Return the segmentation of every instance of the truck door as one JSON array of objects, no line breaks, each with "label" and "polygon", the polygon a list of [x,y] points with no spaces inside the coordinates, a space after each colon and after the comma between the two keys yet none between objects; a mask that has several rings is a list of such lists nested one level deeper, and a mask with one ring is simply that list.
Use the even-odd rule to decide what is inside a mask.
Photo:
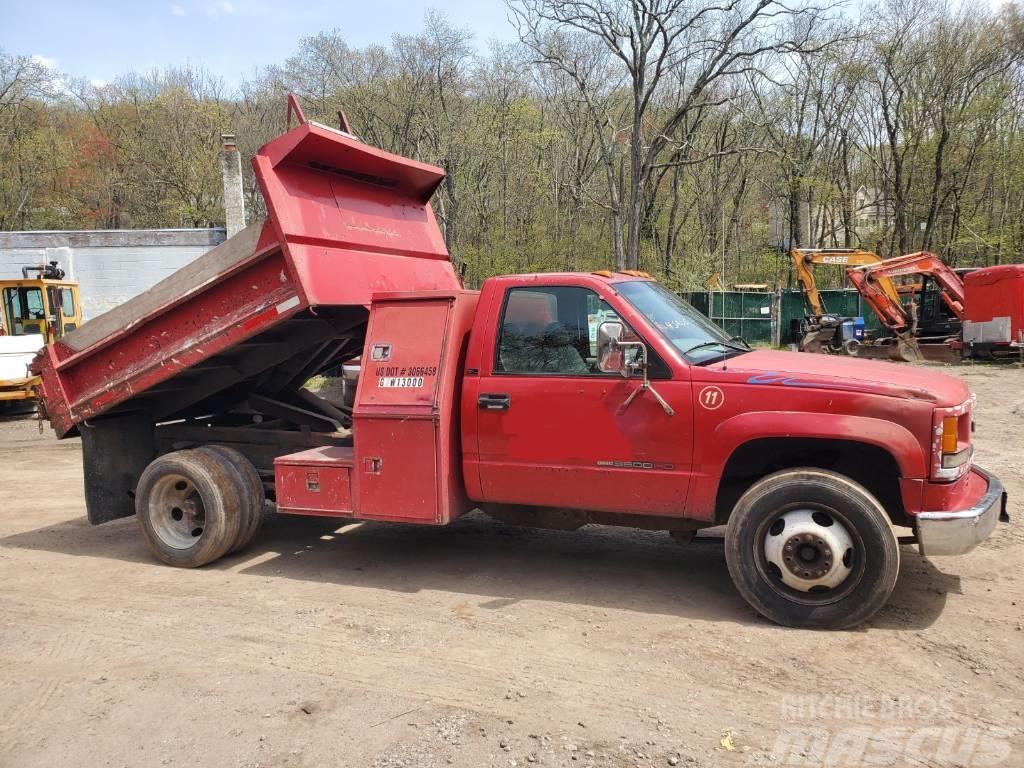
[{"label": "truck door", "polygon": [[601,321],[619,318],[615,310],[590,289],[582,287],[533,285],[507,289],[496,328],[493,357],[482,365],[478,394],[478,440],[480,485],[484,501],[641,514],[680,515],[684,509],[691,468],[692,442],[692,407],[689,380],[672,380],[667,365],[653,358],[654,385],[675,412],[670,416],[650,393],[641,393],[626,407],[627,398],[640,384],[640,379],[599,372],[596,362],[596,330]]}]

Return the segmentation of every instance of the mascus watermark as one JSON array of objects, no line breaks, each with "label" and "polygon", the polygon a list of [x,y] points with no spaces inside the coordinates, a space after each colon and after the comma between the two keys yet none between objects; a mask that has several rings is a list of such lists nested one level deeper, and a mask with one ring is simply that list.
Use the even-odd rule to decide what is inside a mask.
[{"label": "mascus watermark", "polygon": [[824,695],[820,696],[784,696],[781,702],[782,719],[786,721],[859,720],[888,719],[929,721],[948,716],[956,710],[947,696],[918,696],[904,695],[879,697],[864,695],[855,696]]},{"label": "mascus watermark", "polygon": [[[936,768],[982,768],[1011,765],[1011,740],[1019,729],[987,724],[966,724],[953,722],[955,710],[950,701],[942,696],[902,696],[873,698],[868,696],[821,696],[817,697],[788,697],[782,701],[783,727],[769,748],[749,755],[748,766],[802,766],[808,768],[855,768],[881,766],[932,766]],[[821,725],[830,721],[847,721],[830,727]],[[874,721],[851,725],[848,721]]]}]

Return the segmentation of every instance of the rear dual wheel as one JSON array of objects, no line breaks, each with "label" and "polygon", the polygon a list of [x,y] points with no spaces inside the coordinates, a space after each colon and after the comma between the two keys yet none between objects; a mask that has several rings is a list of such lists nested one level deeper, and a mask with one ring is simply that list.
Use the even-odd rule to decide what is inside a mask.
[{"label": "rear dual wheel", "polygon": [[251,462],[237,449],[227,446],[213,444],[200,447],[198,451],[211,453],[222,458],[229,464],[241,497],[242,507],[242,520],[239,533],[234,545],[229,548],[229,553],[240,551],[250,544],[258,532],[262,524],[263,510],[265,496],[259,474]]},{"label": "rear dual wheel", "polygon": [[855,626],[871,618],[885,604],[895,584],[899,568],[899,545],[883,507],[863,486],[837,473],[811,468],[775,472],[754,484],[739,500],[730,518],[726,535],[726,560],[735,585],[747,602],[768,619],[787,626],[826,629],[842,629]]},{"label": "rear dual wheel", "polygon": [[199,449],[179,451],[159,457],[146,468],[137,485],[135,502],[137,519],[148,547],[162,562],[179,567],[196,567],[204,565],[247,545],[258,531],[262,517],[263,494],[258,475],[252,465],[236,450],[220,446],[207,446]]}]

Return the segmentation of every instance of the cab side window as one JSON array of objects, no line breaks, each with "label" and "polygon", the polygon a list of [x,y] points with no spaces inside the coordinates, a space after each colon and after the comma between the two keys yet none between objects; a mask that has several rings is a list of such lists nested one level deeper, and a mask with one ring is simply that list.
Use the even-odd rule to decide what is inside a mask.
[{"label": "cab side window", "polygon": [[77,309],[75,306],[74,294],[71,288],[62,288],[60,294],[60,305],[62,315],[65,319],[63,323],[63,332],[67,333],[77,328],[77,324],[74,320]]},{"label": "cab side window", "polygon": [[596,363],[596,330],[600,322],[619,318],[610,307],[591,290],[578,287],[540,286],[509,289],[507,295],[500,325],[495,368],[497,372],[527,374],[601,375]]},{"label": "cab side window", "polygon": [[63,316],[67,318],[73,318],[75,314],[74,297],[72,289],[66,287],[60,289],[60,305]]}]

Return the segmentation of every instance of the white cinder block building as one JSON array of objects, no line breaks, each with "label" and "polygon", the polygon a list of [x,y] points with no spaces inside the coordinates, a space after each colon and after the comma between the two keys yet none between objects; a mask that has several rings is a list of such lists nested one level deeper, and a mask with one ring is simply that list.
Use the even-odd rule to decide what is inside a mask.
[{"label": "white cinder block building", "polygon": [[22,277],[22,266],[36,266],[51,261],[57,261],[69,277],[79,282],[84,319],[88,320],[146,290],[157,282],[225,240],[225,229],[211,229],[48,231],[0,232],[0,279],[13,279]]}]

